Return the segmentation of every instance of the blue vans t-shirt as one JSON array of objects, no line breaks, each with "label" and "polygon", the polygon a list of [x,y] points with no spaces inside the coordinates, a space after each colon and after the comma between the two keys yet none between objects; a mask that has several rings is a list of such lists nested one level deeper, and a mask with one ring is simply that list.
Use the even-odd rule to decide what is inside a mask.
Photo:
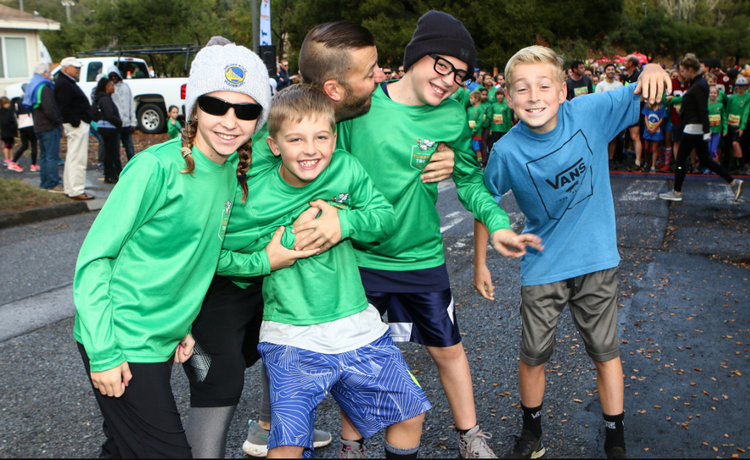
[{"label": "blue vans t-shirt", "polygon": [[548,133],[536,134],[521,121],[495,144],[485,172],[485,184],[498,203],[504,193],[512,189],[518,205],[527,218],[524,232],[533,233],[542,238],[543,252],[528,248],[521,265],[522,285],[527,286],[551,283],[618,266],[620,260],[617,248],[614,207],[609,178],[607,145],[618,133],[638,122],[640,110],[640,95],[634,95],[636,84],[575,99],[560,104],[557,126]]}]

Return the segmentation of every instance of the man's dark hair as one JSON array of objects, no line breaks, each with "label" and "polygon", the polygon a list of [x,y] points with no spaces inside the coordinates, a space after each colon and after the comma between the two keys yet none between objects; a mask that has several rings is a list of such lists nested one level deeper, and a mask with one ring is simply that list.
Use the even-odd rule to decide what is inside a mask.
[{"label": "man's dark hair", "polygon": [[617,70],[615,64],[613,63],[609,63],[604,66],[604,70],[606,73],[606,70],[610,67],[611,67],[615,68],[615,72]]},{"label": "man's dark hair", "polygon": [[577,70],[579,66],[579,65],[583,65],[584,63],[583,61],[576,59],[571,63],[570,70]]},{"label": "man's dark hair", "polygon": [[348,69],[352,66],[350,52],[366,47],[375,46],[375,40],[371,32],[362,26],[345,22],[333,22],[319,25],[310,30],[306,36],[300,49],[299,62],[300,74],[305,82],[320,88],[327,81],[332,79],[342,83],[346,82]]},{"label": "man's dark hair", "polygon": [[638,68],[640,63],[640,61],[638,57],[634,55],[630,55],[626,58],[626,62],[630,63],[632,65],[636,68]]},{"label": "man's dark hair", "polygon": [[708,61],[708,65],[709,69],[715,69],[717,68],[721,70],[722,68],[722,64],[720,59],[718,58],[713,58]]}]

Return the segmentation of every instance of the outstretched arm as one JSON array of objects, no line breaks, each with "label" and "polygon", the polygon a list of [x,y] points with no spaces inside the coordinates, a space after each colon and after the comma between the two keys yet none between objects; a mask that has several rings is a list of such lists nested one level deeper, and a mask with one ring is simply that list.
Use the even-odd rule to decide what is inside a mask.
[{"label": "outstretched arm", "polygon": [[671,93],[672,89],[671,79],[668,73],[657,64],[647,64],[644,68],[638,80],[636,89],[634,94],[641,94],[642,98],[653,104],[657,101],[661,101],[664,92]]}]

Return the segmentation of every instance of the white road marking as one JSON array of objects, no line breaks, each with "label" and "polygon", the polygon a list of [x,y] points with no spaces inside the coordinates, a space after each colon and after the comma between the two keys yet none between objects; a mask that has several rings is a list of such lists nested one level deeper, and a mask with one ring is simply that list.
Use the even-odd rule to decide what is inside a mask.
[{"label": "white road marking", "polygon": [[660,191],[663,189],[664,185],[663,181],[643,180],[634,180],[627,188],[623,194],[619,199],[619,201],[632,202],[645,201],[649,201],[657,199]]},{"label": "white road marking", "polygon": [[725,183],[716,183],[710,182],[706,184],[708,189],[707,198],[709,201],[713,201],[727,203],[734,203],[734,195],[729,186]]},{"label": "white road marking", "polygon": [[[441,233],[445,232],[467,218],[471,214],[466,211],[462,212],[458,211],[448,214],[444,219],[448,222],[440,228]],[[461,214],[465,214],[462,217]]]}]

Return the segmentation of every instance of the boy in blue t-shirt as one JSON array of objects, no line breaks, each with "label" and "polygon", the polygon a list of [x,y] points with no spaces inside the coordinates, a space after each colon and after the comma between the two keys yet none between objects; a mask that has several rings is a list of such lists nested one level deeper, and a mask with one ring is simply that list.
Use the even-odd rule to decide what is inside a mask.
[{"label": "boy in blue t-shirt", "polygon": [[[525,231],[538,235],[545,244],[545,251],[530,249],[522,259],[522,321],[523,331],[519,367],[519,382],[523,415],[523,430],[510,454],[517,457],[536,458],[543,455],[541,414],[545,383],[544,366],[554,351],[556,325],[562,309],[568,302],[576,326],[597,369],[599,393],[606,427],[605,451],[608,457],[624,457],[623,408],[624,390],[617,335],[617,269],[619,262],[613,201],[609,182],[607,146],[613,137],[639,120],[641,94],[660,101],[662,89],[671,87],[670,77],[657,65],[646,65],[638,84],[565,102],[567,94],[561,58],[549,48],[532,46],[517,52],[506,65],[506,96],[509,105],[521,121],[496,143],[485,173],[485,183],[498,202],[505,193],[512,189],[518,205],[527,218]],[[480,227],[475,233],[480,251],[476,258],[483,261],[486,253],[487,233]],[[486,289],[483,295],[491,297],[491,289]]]}]

